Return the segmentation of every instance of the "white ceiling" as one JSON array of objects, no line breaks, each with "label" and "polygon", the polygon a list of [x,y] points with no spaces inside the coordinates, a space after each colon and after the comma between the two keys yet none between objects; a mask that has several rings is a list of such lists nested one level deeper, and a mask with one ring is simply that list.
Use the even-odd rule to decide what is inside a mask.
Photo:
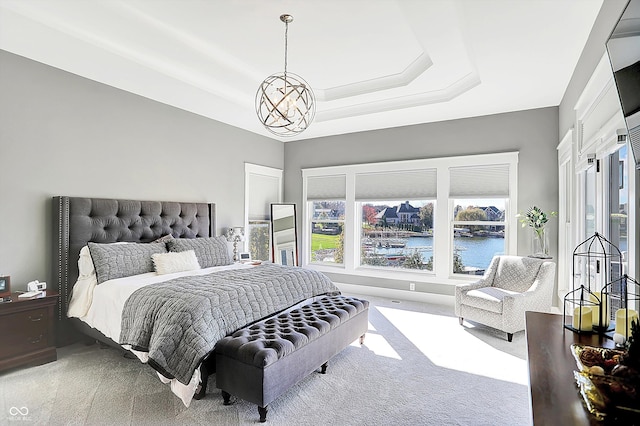
[{"label": "white ceiling", "polygon": [[261,126],[255,114],[255,93],[262,79],[284,69],[284,25],[278,17],[287,12],[295,17],[289,28],[288,70],[301,76],[313,87],[318,101],[315,121],[306,131],[285,141],[559,105],[603,0],[214,0],[0,0],[0,48],[81,76],[272,138]]}]

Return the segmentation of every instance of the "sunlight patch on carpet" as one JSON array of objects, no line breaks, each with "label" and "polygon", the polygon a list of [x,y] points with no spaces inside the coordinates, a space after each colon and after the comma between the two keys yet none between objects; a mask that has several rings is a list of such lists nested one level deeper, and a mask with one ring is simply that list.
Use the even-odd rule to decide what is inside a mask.
[{"label": "sunlight patch on carpet", "polygon": [[526,361],[502,351],[473,335],[460,326],[456,317],[443,316],[383,307],[376,307],[382,314],[433,363],[441,367],[524,385],[528,385],[528,378]]},{"label": "sunlight patch on carpet", "polygon": [[[365,339],[364,344],[367,348],[379,356],[383,356],[389,358],[401,360],[402,359],[385,338],[381,335],[372,333],[370,328],[366,335]],[[355,340],[351,345],[352,346],[360,347],[359,340]]]}]

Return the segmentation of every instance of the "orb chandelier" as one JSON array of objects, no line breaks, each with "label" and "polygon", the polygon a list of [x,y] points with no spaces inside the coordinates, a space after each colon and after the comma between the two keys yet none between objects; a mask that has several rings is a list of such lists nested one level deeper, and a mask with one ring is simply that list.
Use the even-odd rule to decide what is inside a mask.
[{"label": "orb chandelier", "polygon": [[314,118],[316,105],[314,93],[308,83],[298,75],[287,71],[288,24],[293,21],[293,16],[284,13],[279,19],[285,24],[284,72],[271,75],[262,82],[256,94],[256,110],[258,117],[267,130],[279,136],[292,136],[300,133],[309,127]]}]

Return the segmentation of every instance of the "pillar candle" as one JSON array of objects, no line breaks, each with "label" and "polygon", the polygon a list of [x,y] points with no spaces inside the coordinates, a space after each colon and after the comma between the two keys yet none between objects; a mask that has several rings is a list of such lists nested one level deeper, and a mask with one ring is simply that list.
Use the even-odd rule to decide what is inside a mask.
[{"label": "pillar candle", "polygon": [[593,316],[592,320],[593,326],[600,326],[600,311],[602,307],[602,327],[609,327],[609,311],[608,306],[607,299],[602,296],[601,292],[595,292],[594,294],[590,295],[590,299],[592,302],[599,303],[599,305],[591,307]]},{"label": "pillar candle", "polygon": [[635,310],[631,309],[623,309],[625,308],[616,310],[616,320],[615,333],[618,333],[622,335],[626,338],[628,338],[631,331],[631,324],[633,321],[638,322],[638,314]]},{"label": "pillar candle", "polygon": [[582,308],[579,307],[574,309],[573,320],[572,322],[573,328],[582,331],[592,331],[593,317],[592,311],[593,311],[591,307],[582,306]]}]

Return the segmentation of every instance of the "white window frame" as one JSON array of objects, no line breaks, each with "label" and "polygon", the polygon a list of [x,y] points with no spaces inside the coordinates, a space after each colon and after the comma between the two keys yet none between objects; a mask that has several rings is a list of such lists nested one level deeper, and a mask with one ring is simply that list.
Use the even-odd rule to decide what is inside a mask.
[{"label": "white window frame", "polygon": [[[452,273],[453,256],[435,256],[435,253],[453,253],[453,243],[448,231],[452,225],[453,207],[449,197],[449,168],[459,166],[476,166],[502,164],[509,164],[509,184],[510,192],[505,208],[505,254],[516,254],[518,237],[516,212],[518,181],[517,174],[518,152],[502,153],[439,158],[362,164],[303,169],[303,198],[302,266],[326,272],[338,272],[346,274],[379,278],[402,279],[436,283],[453,284],[476,279],[477,277]],[[361,215],[358,209],[359,204],[355,200],[355,175],[359,173],[382,172],[394,172],[417,169],[437,169],[437,195],[435,200],[434,223],[434,271],[391,270],[387,269],[360,267],[359,249],[361,245]],[[311,215],[306,190],[308,178],[335,175],[345,174],[346,189],[344,235],[344,263],[340,265],[322,265],[310,263],[310,231]]]}]

